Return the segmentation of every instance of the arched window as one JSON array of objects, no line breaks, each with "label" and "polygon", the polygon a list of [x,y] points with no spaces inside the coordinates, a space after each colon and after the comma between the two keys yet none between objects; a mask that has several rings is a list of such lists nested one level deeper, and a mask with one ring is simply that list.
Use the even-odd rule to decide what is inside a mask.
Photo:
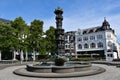
[{"label": "arched window", "polygon": [[113,47],[111,46],[113,45],[111,41],[109,41],[108,44],[109,47]]},{"label": "arched window", "polygon": [[97,43],[98,48],[103,48],[103,44],[104,43],[101,42]]},{"label": "arched window", "polygon": [[95,43],[91,43],[90,46],[91,48],[95,48],[96,47]]},{"label": "arched window", "polygon": [[88,48],[89,47],[87,43],[85,43],[84,46],[84,48]]},{"label": "arched window", "polygon": [[78,46],[78,49],[82,49],[82,45],[80,43]]}]

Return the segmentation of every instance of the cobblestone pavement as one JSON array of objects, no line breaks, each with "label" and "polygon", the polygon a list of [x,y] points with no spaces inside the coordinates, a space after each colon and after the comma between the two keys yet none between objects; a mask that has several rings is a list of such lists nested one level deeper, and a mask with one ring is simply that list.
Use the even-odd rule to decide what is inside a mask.
[{"label": "cobblestone pavement", "polygon": [[116,68],[116,66],[110,66],[99,64],[93,64],[93,65],[105,68],[106,70],[106,72],[99,74],[91,76],[81,77],[66,78],[40,78],[26,77],[20,76],[13,74],[13,72],[15,69],[24,67],[26,66],[18,66],[8,67],[4,69],[0,70],[0,80],[120,80],[120,68]]}]

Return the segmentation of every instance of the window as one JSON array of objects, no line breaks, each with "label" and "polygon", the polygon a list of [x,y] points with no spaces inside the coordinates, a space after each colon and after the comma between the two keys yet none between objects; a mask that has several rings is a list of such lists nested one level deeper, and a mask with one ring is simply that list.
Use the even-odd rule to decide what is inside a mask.
[{"label": "window", "polygon": [[78,41],[82,41],[82,40],[81,36],[79,39],[78,37]]},{"label": "window", "polygon": [[83,34],[86,34],[87,32],[88,31],[83,31]]},{"label": "window", "polygon": [[109,41],[108,44],[109,47],[113,47],[111,46],[113,45],[111,41]]},{"label": "window", "polygon": [[111,38],[111,34],[107,34],[107,38]]},{"label": "window", "polygon": [[66,41],[65,39],[65,43],[68,43],[67,39]]},{"label": "window", "polygon": [[73,36],[69,36],[69,40],[73,40]]},{"label": "window", "polygon": [[80,43],[78,46],[78,49],[82,49],[82,45]]},{"label": "window", "polygon": [[89,47],[88,44],[84,44],[84,48],[88,48]]},{"label": "window", "polygon": [[71,43],[70,46],[70,48],[74,48],[74,43]]},{"label": "window", "polygon": [[70,45],[65,45],[65,48],[70,48]]},{"label": "window", "polygon": [[95,48],[96,47],[95,43],[91,43],[90,46],[91,48]]},{"label": "window", "polygon": [[103,48],[103,44],[104,43],[100,42],[96,45],[98,45],[98,48]]},{"label": "window", "polygon": [[67,45],[65,45],[65,48],[67,48]]},{"label": "window", "polygon": [[108,57],[113,57],[113,54],[107,54]]},{"label": "window", "polygon": [[92,33],[93,31],[94,30],[90,30],[89,33]]},{"label": "window", "polygon": [[103,39],[103,36],[101,35],[97,35],[97,39]]},{"label": "window", "polygon": [[69,39],[68,38],[68,36],[65,36],[65,40]]},{"label": "window", "polygon": [[90,40],[95,40],[95,36],[90,36]]},{"label": "window", "polygon": [[88,37],[84,37],[83,40],[86,41],[88,40]]},{"label": "window", "polygon": [[113,50],[116,51],[117,51],[117,45],[116,47],[115,43],[113,43]]}]

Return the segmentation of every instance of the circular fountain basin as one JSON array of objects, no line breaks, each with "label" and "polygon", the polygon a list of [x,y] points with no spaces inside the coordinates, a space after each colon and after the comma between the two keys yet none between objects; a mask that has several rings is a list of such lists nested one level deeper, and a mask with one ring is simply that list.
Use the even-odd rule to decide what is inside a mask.
[{"label": "circular fountain basin", "polygon": [[101,73],[106,71],[105,69],[101,67],[93,66],[92,65],[88,63],[74,62],[68,62],[70,63],[66,63],[66,65],[62,66],[55,66],[52,62],[52,65],[48,63],[46,64],[45,62],[45,65],[36,65],[30,64],[26,65],[26,68],[21,68],[17,69],[14,71],[12,72],[15,74],[22,76],[33,77],[48,78],[60,78],[75,77],[80,77],[93,75]]},{"label": "circular fountain basin", "polygon": [[26,65],[27,69],[26,67],[27,71],[41,73],[64,73],[77,72],[88,70],[90,70],[91,66],[91,64],[87,63],[79,63],[81,62],[74,63],[76,62],[72,63],[74,62],[69,63],[71,62],[67,63],[63,66],[56,66],[52,64],[50,66],[48,62],[47,64],[49,65],[47,66],[43,65],[45,66],[41,65],[43,66],[39,65],[28,64],[27,67]]}]

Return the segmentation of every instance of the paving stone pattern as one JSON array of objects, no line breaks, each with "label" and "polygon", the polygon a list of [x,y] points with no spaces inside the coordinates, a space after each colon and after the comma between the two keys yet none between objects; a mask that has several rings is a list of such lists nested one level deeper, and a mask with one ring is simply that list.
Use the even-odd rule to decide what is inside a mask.
[{"label": "paving stone pattern", "polygon": [[120,80],[120,68],[116,68],[116,66],[109,66],[101,64],[94,64],[92,65],[102,67],[106,69],[106,72],[99,74],[91,76],[84,77],[80,77],[68,78],[38,78],[26,77],[20,76],[13,74],[13,71],[16,69],[25,67],[25,65],[23,66],[16,66],[8,67],[4,69],[0,70],[0,80]]}]

